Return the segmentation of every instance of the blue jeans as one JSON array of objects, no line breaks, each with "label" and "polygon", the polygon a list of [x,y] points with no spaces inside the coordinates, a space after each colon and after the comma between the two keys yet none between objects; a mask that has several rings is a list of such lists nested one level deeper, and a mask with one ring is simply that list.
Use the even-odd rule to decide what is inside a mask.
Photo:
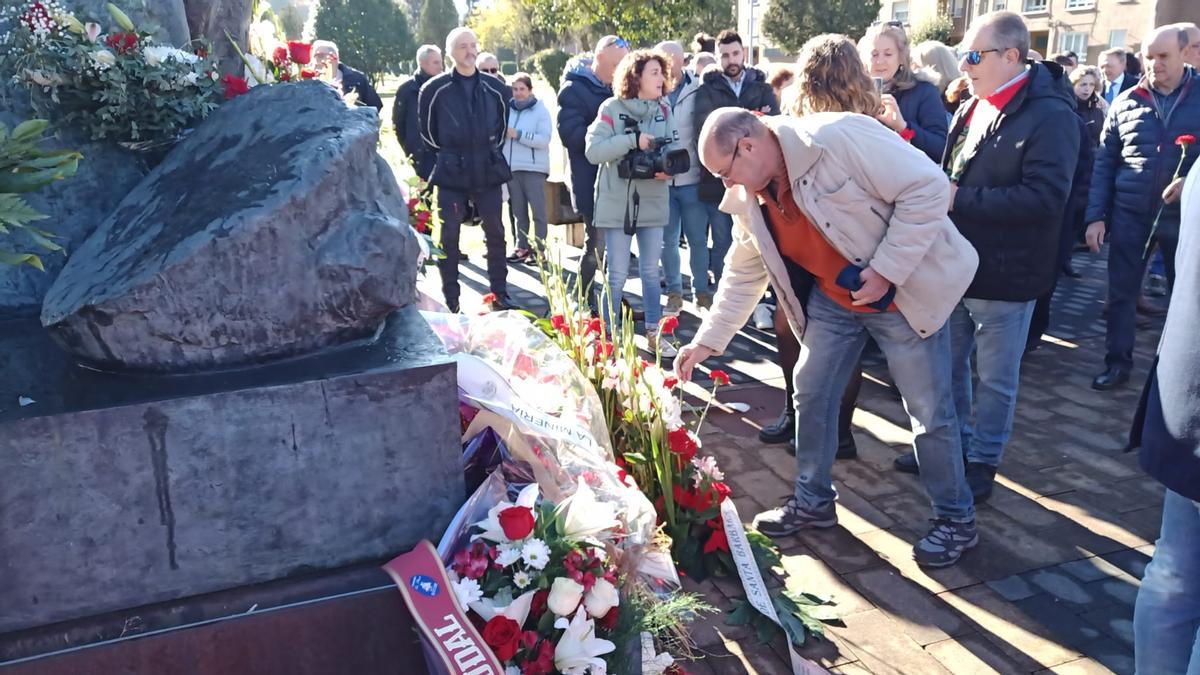
[{"label": "blue jeans", "polygon": [[1169,490],[1165,496],[1160,537],[1152,560],[1147,567],[1137,597],[1134,614],[1135,656],[1135,671],[1142,675],[1172,674],[1177,675],[1200,675],[1200,555],[1200,504]]},{"label": "blue jeans", "polygon": [[[963,298],[954,310],[949,320],[953,369],[953,392],[962,445],[966,452],[968,461],[984,463],[994,467],[999,465],[1004,448],[1011,435],[1017,398],[1021,360],[1027,341],[1030,323],[1036,301],[1012,302]],[[974,351],[979,380],[978,391],[972,392],[972,355]]]},{"label": "blue jeans", "polygon": [[813,290],[807,306],[807,326],[801,342],[805,349],[793,373],[798,477],[795,483],[795,496],[804,510],[817,511],[827,508],[836,497],[831,474],[838,443],[839,404],[869,335],[874,338],[887,358],[890,373],[901,394],[915,433],[915,448],[921,469],[920,475],[937,517],[962,522],[974,519],[973,499],[966,482],[951,388],[950,336],[945,326],[931,337],[922,339],[899,312],[857,313],[842,307],[818,289]]},{"label": "blue jeans", "polygon": [[[708,222],[711,227],[713,245],[710,255],[708,268],[712,271],[715,280],[719,282],[723,268],[725,257],[732,245],[732,215],[719,211],[718,204],[710,203],[704,203],[708,216]],[[689,237],[689,247],[692,241]]]},{"label": "blue jeans", "polygon": [[687,186],[670,186],[670,213],[667,227],[664,235],[663,266],[667,281],[667,292],[682,293],[682,278],[678,246],[672,244],[678,240],[681,231],[686,238],[688,245],[692,289],[694,293],[710,293],[708,281],[709,260],[708,239],[708,214],[704,204],[698,198],[698,183]]},{"label": "blue jeans", "polygon": [[[608,267],[607,275],[608,287],[612,297],[603,299],[603,310],[607,324],[613,326],[619,324],[620,300],[625,283],[628,278],[631,248],[635,236],[637,240],[639,272],[643,296],[646,328],[657,327],[661,317],[661,292],[658,272],[659,260],[663,246],[664,227],[644,227],[638,226],[634,235],[626,235],[621,228],[602,228],[607,254],[606,263]],[[615,310],[617,314],[615,320],[610,311]]]}]

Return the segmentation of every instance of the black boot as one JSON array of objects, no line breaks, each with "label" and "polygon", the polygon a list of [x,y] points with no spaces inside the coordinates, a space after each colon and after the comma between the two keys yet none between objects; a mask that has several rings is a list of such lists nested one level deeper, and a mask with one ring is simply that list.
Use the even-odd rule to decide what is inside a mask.
[{"label": "black boot", "polygon": [[919,474],[919,467],[916,458],[915,452],[909,452],[895,457],[894,464],[894,468],[900,472],[914,474]]},{"label": "black boot", "polygon": [[1110,390],[1127,383],[1130,377],[1129,369],[1122,366],[1109,366],[1106,371],[1095,377],[1092,384],[1092,388],[1096,390],[1105,391]]},{"label": "black boot", "polygon": [[777,421],[762,428],[759,433],[760,441],[767,444],[780,444],[794,441],[795,425],[795,412],[789,398],[788,404]]}]

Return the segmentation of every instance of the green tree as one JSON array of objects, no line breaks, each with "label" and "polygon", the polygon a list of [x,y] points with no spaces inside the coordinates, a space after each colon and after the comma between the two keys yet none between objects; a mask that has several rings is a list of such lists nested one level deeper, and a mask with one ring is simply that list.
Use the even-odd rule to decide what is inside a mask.
[{"label": "green tree", "polygon": [[763,19],[763,28],[765,35],[787,52],[798,53],[803,43],[813,36],[824,33],[843,33],[855,38],[860,37],[878,16],[880,5],[880,0],[773,0]]},{"label": "green tree", "polygon": [[301,9],[293,5],[287,5],[278,14],[279,21],[284,30],[284,33],[289,40],[298,40],[302,38],[305,21],[304,15]]},{"label": "green tree", "polygon": [[403,60],[411,58],[415,48],[407,17],[407,10],[395,0],[321,0],[314,23],[315,38],[329,40],[338,44],[340,59],[347,64],[364,71],[373,82],[377,82],[383,74],[397,72]]},{"label": "green tree", "polygon": [[945,44],[949,43],[953,29],[953,21],[948,15],[938,14],[914,26],[909,32],[909,41],[914,46],[922,42],[932,40]]},{"label": "green tree", "polygon": [[715,31],[733,24],[732,4],[726,0],[657,0],[651,3],[644,0],[524,0],[520,4],[529,17],[529,23],[535,28],[555,36],[570,33],[587,45],[604,34],[618,34],[637,46],[651,46],[665,39],[674,39],[688,42],[697,30]]},{"label": "green tree", "polygon": [[459,17],[453,0],[425,0],[420,13],[417,32],[421,43],[444,45],[448,33],[459,25]]}]

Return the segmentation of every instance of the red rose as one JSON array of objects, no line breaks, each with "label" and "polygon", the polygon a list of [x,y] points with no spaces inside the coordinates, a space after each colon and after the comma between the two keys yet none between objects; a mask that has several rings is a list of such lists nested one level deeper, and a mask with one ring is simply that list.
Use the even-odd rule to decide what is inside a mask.
[{"label": "red rose", "polygon": [[498,518],[505,535],[509,540],[516,541],[525,539],[534,529],[535,520],[531,509],[520,506],[513,506],[500,511]]},{"label": "red rose", "polygon": [[530,612],[529,616],[536,622],[547,609],[547,604],[549,593],[547,588],[536,591],[531,601]]},{"label": "red rose", "polygon": [[287,48],[283,46],[278,46],[273,50],[272,60],[277,67],[282,67],[286,65],[289,59],[289,52]]},{"label": "red rose", "polygon": [[710,553],[719,550],[730,551],[727,538],[724,529],[723,521],[719,518],[707,521],[706,524],[713,530],[703,549],[704,553]]},{"label": "red rose", "polygon": [[507,662],[514,657],[521,644],[521,629],[517,622],[501,614],[488,621],[484,627],[482,636],[484,640],[493,650],[500,661]]},{"label": "red rose", "polygon": [[224,86],[224,94],[226,100],[230,100],[248,92],[249,86],[246,80],[233,74],[227,74],[221,79]]},{"label": "red rose", "polygon": [[301,69],[301,78],[305,80],[316,79],[319,75],[318,71],[306,69]]},{"label": "red rose", "polygon": [[287,50],[292,61],[301,65],[307,65],[311,60],[312,44],[298,41],[289,41],[287,45]]},{"label": "red rose", "polygon": [[1175,142],[1178,145],[1184,146],[1196,143],[1196,137],[1191,134],[1185,134],[1177,137]]},{"label": "red rose", "polygon": [[724,370],[715,369],[710,372],[710,377],[715,384],[722,385],[726,385],[730,384],[730,379],[728,375]]},{"label": "red rose", "polygon": [[291,74],[286,71],[281,71],[278,79],[282,82],[290,82],[292,78]]},{"label": "red rose", "polygon": [[659,332],[663,335],[669,335],[673,334],[679,324],[679,319],[675,316],[667,316],[660,321]]},{"label": "red rose", "polygon": [[691,460],[695,455],[698,449],[698,445],[693,436],[686,428],[681,427],[668,433],[668,444],[671,451],[679,455],[686,462]]}]

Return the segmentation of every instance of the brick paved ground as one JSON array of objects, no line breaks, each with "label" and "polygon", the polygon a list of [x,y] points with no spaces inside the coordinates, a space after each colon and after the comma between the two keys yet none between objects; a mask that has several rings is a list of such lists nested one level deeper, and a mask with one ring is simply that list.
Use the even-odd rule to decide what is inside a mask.
[{"label": "brick paved ground", "polygon": [[[1076,255],[1086,279],[1064,283],[1056,302],[1061,308],[1042,348],[1025,358],[1014,437],[1007,450],[992,499],[978,511],[982,543],[953,568],[925,573],[911,561],[911,546],[927,528],[928,502],[917,478],[892,471],[891,462],[912,440],[906,417],[883,366],[870,367],[854,420],[860,458],[837,463],[834,473],[840,495],[838,527],[779,540],[790,586],[833,596],[846,623],[804,649],[802,654],[835,672],[854,673],[1096,673],[1132,673],[1132,605],[1159,526],[1162,489],[1138,469],[1135,456],[1120,453],[1139,391],[1135,385],[1106,395],[1088,387],[1103,358],[1103,324],[1098,322],[1103,288],[1103,261]],[[749,413],[715,412],[703,435],[704,449],[719,456],[744,521],[789,493],[795,464],[782,446],[764,446],[755,438],[760,425],[775,419],[783,400],[781,372],[771,364],[771,334],[745,329],[720,365],[734,375],[736,385],[722,391],[720,401],[749,403]],[[720,615],[697,624],[692,633],[706,657],[687,668],[698,673],[788,673],[783,640],[761,645],[746,629],[725,626]],[[510,277],[515,297],[533,310],[543,309],[533,275],[516,267]],[[1141,383],[1157,340],[1157,323],[1140,332],[1134,382]],[[736,582],[715,578],[697,588],[722,609],[739,594]],[[465,268],[464,310],[486,289],[478,254]],[[680,333],[686,338],[698,321],[686,316]],[[435,277],[422,282],[423,289],[436,289]]]}]

